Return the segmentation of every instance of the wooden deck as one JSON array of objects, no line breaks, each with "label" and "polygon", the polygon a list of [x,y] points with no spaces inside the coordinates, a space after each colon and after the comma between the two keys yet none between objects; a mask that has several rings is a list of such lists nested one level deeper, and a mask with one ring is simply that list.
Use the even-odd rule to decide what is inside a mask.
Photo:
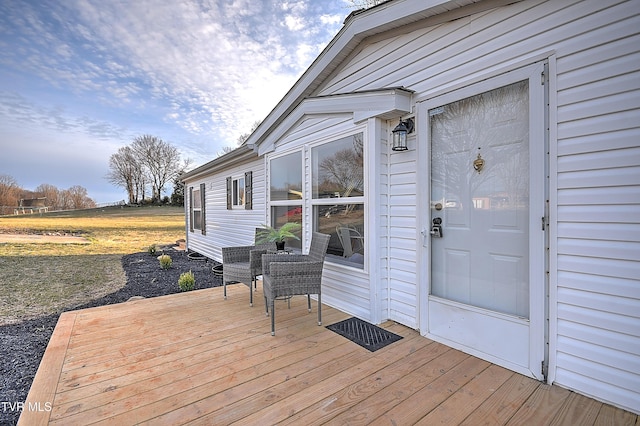
[{"label": "wooden deck", "polygon": [[[382,326],[405,338],[373,353],[316,324],[317,312],[307,313],[305,297],[294,298],[290,311],[282,301],[276,306],[276,337],[270,336],[270,323],[264,312],[260,288],[253,308],[248,307],[248,290],[243,284],[229,287],[229,300],[223,301],[221,288],[210,289],[65,313],[60,318],[33,383],[20,421],[20,425],[153,424],[307,424],[426,424],[508,424],[635,425],[639,417],[556,386],[549,386],[421,337],[417,332],[389,321]],[[346,318],[347,314],[325,306],[322,313],[325,326]]]}]

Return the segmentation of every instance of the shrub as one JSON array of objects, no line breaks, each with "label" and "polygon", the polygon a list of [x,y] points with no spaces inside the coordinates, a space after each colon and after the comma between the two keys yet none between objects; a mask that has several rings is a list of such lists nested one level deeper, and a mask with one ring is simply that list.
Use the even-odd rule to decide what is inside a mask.
[{"label": "shrub", "polygon": [[170,256],[165,254],[159,256],[160,266],[164,269],[168,269],[170,268],[172,264],[172,260]]},{"label": "shrub", "polygon": [[147,252],[152,255],[155,255],[157,248],[156,244],[152,244],[147,248]]},{"label": "shrub", "polygon": [[195,279],[194,275],[191,270],[187,272],[183,273],[179,277],[178,281],[178,285],[181,291],[190,291],[195,289]]}]

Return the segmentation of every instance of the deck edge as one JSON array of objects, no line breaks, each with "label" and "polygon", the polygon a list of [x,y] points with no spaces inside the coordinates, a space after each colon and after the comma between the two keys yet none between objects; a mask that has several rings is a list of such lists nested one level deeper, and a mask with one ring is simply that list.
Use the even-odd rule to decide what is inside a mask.
[{"label": "deck edge", "polygon": [[77,316],[77,311],[61,313],[38,368],[26,399],[17,425],[47,425],[49,421],[58,384],[67,350]]}]

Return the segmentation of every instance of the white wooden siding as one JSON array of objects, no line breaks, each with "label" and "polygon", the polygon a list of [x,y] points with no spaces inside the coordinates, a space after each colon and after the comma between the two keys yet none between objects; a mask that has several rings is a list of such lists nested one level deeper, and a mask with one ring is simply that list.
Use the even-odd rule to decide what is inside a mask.
[{"label": "white wooden siding", "polygon": [[[222,247],[254,244],[255,229],[265,222],[265,194],[264,171],[264,159],[260,158],[244,164],[218,171],[214,174],[187,183],[185,188],[194,187],[199,187],[200,183],[206,183],[206,235],[202,235],[199,231],[190,232],[187,227],[188,250],[197,252],[217,261],[222,262]],[[226,201],[226,177],[244,177],[244,172],[253,171],[253,207],[250,211],[242,208],[227,210]]]},{"label": "white wooden siding", "polygon": [[417,206],[416,202],[418,171],[415,146],[415,137],[411,136],[408,141],[409,151],[392,153],[390,157],[389,172],[388,203],[390,236],[388,240],[388,251],[389,263],[387,273],[389,277],[389,299],[388,304],[389,318],[413,328],[418,328],[418,279],[416,266],[418,259],[416,235],[417,224]]},{"label": "white wooden siding", "polygon": [[349,129],[352,118],[349,114],[342,114],[340,115],[326,115],[306,117],[293,129],[284,137],[276,143],[276,149],[278,153],[298,148],[306,144],[313,143],[323,139],[338,135],[337,129]]},{"label": "white wooden siding", "polygon": [[595,34],[584,34],[582,44],[573,43],[576,53],[568,51],[557,58],[558,88],[558,155],[557,292],[558,328],[556,382],[565,386],[634,411],[640,412],[640,119],[640,40],[638,36],[640,3],[636,1],[611,7],[586,20],[594,24],[606,18],[614,19],[615,23],[594,30]]},{"label": "white wooden siding", "polygon": [[391,286],[389,273],[391,261],[389,253],[390,243],[390,216],[389,212],[390,194],[389,190],[390,186],[391,173],[389,168],[391,152],[390,145],[388,138],[390,130],[385,120],[380,128],[379,142],[380,146],[379,155],[376,162],[375,158],[369,173],[377,173],[379,178],[377,184],[378,196],[376,210],[376,227],[378,235],[378,256],[379,262],[377,268],[378,281],[376,295],[379,303],[378,322],[392,318],[390,311],[390,292]]},{"label": "white wooden siding", "polygon": [[[556,218],[550,252],[558,255],[549,262],[555,268],[550,271],[553,316],[550,320],[558,336],[551,336],[551,377],[559,384],[640,413],[640,107],[640,1],[535,0],[515,3],[443,24],[429,26],[406,33],[402,29],[365,41],[316,93],[326,95],[401,86],[414,90],[416,102],[552,56],[557,60],[551,86],[558,90],[550,95],[557,108],[549,113],[558,123],[551,131],[554,157],[551,169],[558,172],[551,177],[552,218]],[[380,172],[386,174],[380,202],[385,202],[389,233],[386,268],[383,281],[388,285],[388,317],[413,327],[417,322],[418,278],[414,261],[419,253],[416,185],[428,178],[428,165],[417,165],[414,150],[381,158]]]}]

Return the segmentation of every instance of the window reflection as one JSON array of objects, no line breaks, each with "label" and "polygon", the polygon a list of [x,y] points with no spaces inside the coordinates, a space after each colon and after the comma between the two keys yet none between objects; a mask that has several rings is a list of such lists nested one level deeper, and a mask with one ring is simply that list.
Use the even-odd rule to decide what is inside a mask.
[{"label": "window reflection", "polygon": [[270,163],[270,196],[272,201],[285,200],[298,200],[302,199],[302,152],[296,152],[294,153],[272,159]]},{"label": "window reflection", "polygon": [[314,213],[316,230],[331,236],[327,253],[327,259],[335,262],[353,266],[363,268],[365,256],[365,238],[364,215],[364,204],[343,204],[341,205],[318,205],[314,206]]},{"label": "window reflection", "polygon": [[363,150],[363,134],[360,133],[312,148],[313,172],[313,198],[359,197],[364,195]]}]

